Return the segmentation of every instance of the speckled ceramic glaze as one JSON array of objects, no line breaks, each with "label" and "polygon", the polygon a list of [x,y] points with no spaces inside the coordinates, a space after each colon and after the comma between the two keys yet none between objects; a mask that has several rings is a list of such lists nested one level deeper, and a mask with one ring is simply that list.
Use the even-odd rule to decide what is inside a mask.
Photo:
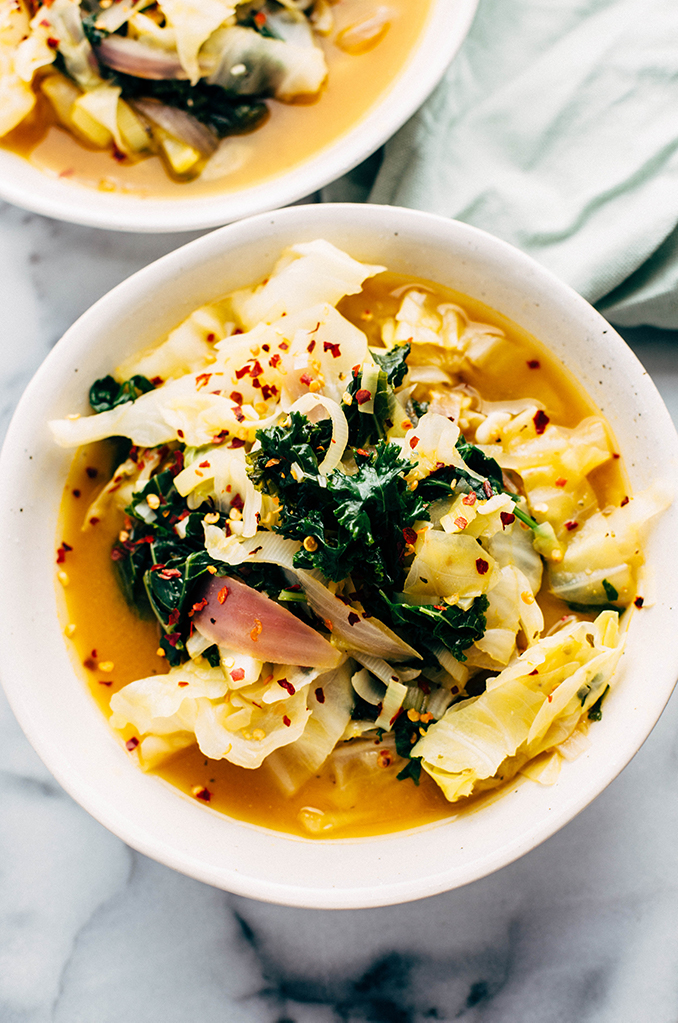
[{"label": "speckled ceramic glaze", "polygon": [[288,204],[309,195],[354,167],[378,148],[416,111],[436,85],[459,48],[472,22],[479,0],[436,0],[421,40],[401,73],[379,102],[350,130],[307,161],[255,186],[221,194],[217,192],[197,197],[156,199],[135,197],[131,194],[101,192],[43,172],[12,152],[0,149],[0,197],[19,206],[54,218],[106,229],[140,232],[165,232],[204,229]]},{"label": "speckled ceramic glaze", "polygon": [[329,205],[303,206],[263,215],[214,232],[157,261],[114,289],[79,319],[49,355],[23,397],[11,424],[0,463],[6,498],[0,513],[1,607],[5,641],[0,648],[0,672],[14,710],[31,742],[62,785],[94,816],[133,847],[185,873],[226,890],[269,901],[305,907],[369,907],[409,900],[457,887],[509,863],[548,837],[588,804],[624,767],[650,732],[672,690],[678,670],[675,605],[678,598],[677,508],[673,507],[658,521],[646,552],[656,602],[633,616],[626,648],[601,723],[594,727],[590,751],[565,766],[552,788],[520,781],[483,810],[421,829],[372,839],[316,841],[282,835],[226,818],[185,797],[158,778],[142,774],[124,752],[70,662],[57,614],[54,555],[59,504],[71,454],[53,447],[45,420],[87,409],[87,386],[133,351],[155,341],[199,304],[267,275],[282,248],[295,241],[325,237],[359,259],[443,283],[492,306],[538,337],[574,372],[611,423],[635,491],[659,476],[676,483],[678,437],[654,385],[624,342],[584,300],[516,249],[474,228],[430,215],[391,207]]}]

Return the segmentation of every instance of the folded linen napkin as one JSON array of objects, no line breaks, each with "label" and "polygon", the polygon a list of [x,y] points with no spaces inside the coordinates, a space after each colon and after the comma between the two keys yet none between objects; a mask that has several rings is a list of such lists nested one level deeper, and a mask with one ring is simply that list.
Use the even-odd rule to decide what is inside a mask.
[{"label": "folded linen napkin", "polygon": [[386,144],[383,161],[370,191],[363,187],[370,163],[324,191],[325,199],[357,199],[413,207],[464,220],[510,241],[565,279],[615,323],[627,326],[647,324],[678,330],[678,3],[674,0],[480,0],[476,19],[463,46],[440,86],[412,119]]}]

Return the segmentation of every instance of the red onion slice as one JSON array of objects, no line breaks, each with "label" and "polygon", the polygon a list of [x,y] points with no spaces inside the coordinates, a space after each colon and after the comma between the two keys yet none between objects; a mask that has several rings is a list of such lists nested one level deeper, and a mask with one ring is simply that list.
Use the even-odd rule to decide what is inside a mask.
[{"label": "red onion slice", "polygon": [[116,35],[112,35],[102,41],[95,51],[99,61],[114,70],[140,78],[154,80],[185,79],[187,76],[183,69],[176,51],[167,51],[146,45],[134,39]]},{"label": "red onion slice", "polygon": [[214,577],[201,595],[208,603],[194,619],[195,628],[212,642],[255,657],[259,660],[282,664],[293,664],[327,669],[336,667],[342,658],[341,654],[315,630],[264,594],[231,577]]},{"label": "red onion slice", "polygon": [[195,118],[186,112],[178,108],[163,104],[155,100],[141,98],[133,101],[132,106],[147,119],[161,128],[180,141],[191,147],[204,155],[211,155],[216,149],[218,145],[218,139],[210,130]]}]

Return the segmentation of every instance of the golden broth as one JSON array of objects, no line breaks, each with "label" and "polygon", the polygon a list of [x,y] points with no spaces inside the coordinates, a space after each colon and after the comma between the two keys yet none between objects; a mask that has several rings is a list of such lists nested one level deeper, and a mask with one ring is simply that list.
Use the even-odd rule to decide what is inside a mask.
[{"label": "golden broth", "polygon": [[[74,624],[72,651],[95,699],[108,716],[110,696],[132,680],[167,671],[167,662],[156,655],[159,633],[156,622],[141,619],[128,605],[119,590],[109,554],[125,516],[112,512],[83,531],[82,526],[88,505],[113,472],[114,443],[105,442],[78,451],[64,493],[59,541],[70,546],[62,566],[69,578],[65,591],[67,622]],[[265,765],[249,771],[224,761],[207,760],[196,745],[173,756],[156,773],[189,795],[196,786],[210,790],[210,806],[235,818],[281,831],[310,837],[298,816],[307,806],[334,816],[353,812],[349,823],[335,830],[339,838],[389,833],[452,817],[490,798],[482,794],[450,805],[434,782],[423,771],[420,785],[395,780],[402,761],[358,777],[347,787],[337,787],[332,771],[325,767],[289,800],[280,794]],[[360,294],[345,298],[338,307],[377,344],[382,320],[397,311],[400,299],[391,293],[406,284],[418,284],[434,291],[440,300],[462,305],[474,319],[493,324],[504,330],[508,343],[500,347],[500,354],[482,374],[475,371],[460,376],[490,400],[530,397],[545,403],[552,421],[571,428],[587,416],[600,414],[569,371],[532,336],[483,304],[441,286],[386,272],[368,281]],[[613,459],[591,477],[600,505],[619,504],[628,488],[619,459]],[[543,588],[538,597],[547,630],[570,609]],[[131,727],[121,736],[126,740],[134,735]]]},{"label": "golden broth", "polygon": [[346,54],[333,43],[337,34],[364,14],[364,0],[341,0],[333,7],[336,25],[331,37],[320,40],[328,62],[328,79],[317,101],[287,104],[269,100],[270,117],[260,128],[247,135],[231,137],[229,144],[233,151],[233,168],[226,176],[214,181],[177,182],[169,177],[159,156],[152,156],[135,163],[117,163],[110,151],[90,149],[57,125],[49,103],[41,95],[33,113],[20,126],[0,141],[0,145],[17,152],[46,173],[101,190],[125,192],[153,198],[184,198],[231,192],[253,186],[286,172],[318,154],[361,121],[389,89],[409,59],[421,37],[433,0],[388,0],[394,15],[387,33],[373,49],[361,55]]}]

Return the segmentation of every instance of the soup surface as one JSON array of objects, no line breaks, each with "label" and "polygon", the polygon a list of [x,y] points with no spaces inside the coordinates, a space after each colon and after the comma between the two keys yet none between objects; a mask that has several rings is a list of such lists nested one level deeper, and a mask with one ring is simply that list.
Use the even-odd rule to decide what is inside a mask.
[{"label": "soup surface", "polygon": [[375,47],[362,54],[348,54],[335,45],[336,36],[360,17],[364,10],[364,0],[340,0],[334,7],[335,27],[330,38],[318,37],[328,63],[328,78],[317,99],[310,102],[289,103],[267,100],[270,115],[261,127],[247,135],[233,136],[227,140],[229,159],[223,162],[223,175],[208,181],[208,173],[191,181],[171,180],[159,156],[152,156],[135,162],[117,162],[110,151],[88,148],[57,124],[49,103],[40,95],[34,112],[17,128],[0,141],[0,145],[24,156],[39,169],[51,175],[92,188],[156,198],[188,197],[235,191],[269,180],[312,158],[355,126],[383,97],[408,62],[421,37],[432,7],[432,0],[389,0],[389,7],[393,12],[388,31]]},{"label": "soup surface", "polygon": [[[430,777],[422,772],[419,785],[395,779],[403,764],[375,741],[371,760],[342,766],[334,757],[293,796],[286,799],[272,782],[267,764],[250,771],[225,761],[206,758],[195,745],[176,754],[157,769],[158,774],[188,794],[201,798],[200,791],[208,790],[210,806],[238,819],[297,835],[348,837],[385,833],[410,828],[455,815],[490,797],[483,793],[450,804]],[[115,463],[116,444],[107,441],[78,450],[64,495],[60,541],[67,552],[63,560],[69,583],[64,589],[68,633],[76,661],[102,711],[108,715],[111,695],[136,679],[166,672],[167,660],[157,654],[160,633],[155,619],[142,619],[126,603],[112,569],[111,549],[125,523],[123,513],[110,514],[95,523],[85,522],[88,507],[110,477]],[[498,327],[507,338],[481,369],[470,366],[455,377],[455,382],[468,384],[490,403],[530,398],[543,405],[552,423],[569,428],[599,413],[571,375],[540,343],[495,311],[440,285],[384,272],[366,282],[361,293],[343,299],[338,308],[352,322],[368,335],[369,343],[380,347],[382,325],[397,314],[404,290],[415,286],[439,302],[461,305],[471,319]],[[600,509],[625,503],[627,484],[619,458],[612,458],[589,475]],[[543,585],[538,598],[544,617],[544,634],[571,610]],[[130,725],[122,735],[135,744],[135,730]],[[591,621],[595,614],[580,613],[579,617]],[[484,680],[488,673],[480,671],[478,678]]]}]

